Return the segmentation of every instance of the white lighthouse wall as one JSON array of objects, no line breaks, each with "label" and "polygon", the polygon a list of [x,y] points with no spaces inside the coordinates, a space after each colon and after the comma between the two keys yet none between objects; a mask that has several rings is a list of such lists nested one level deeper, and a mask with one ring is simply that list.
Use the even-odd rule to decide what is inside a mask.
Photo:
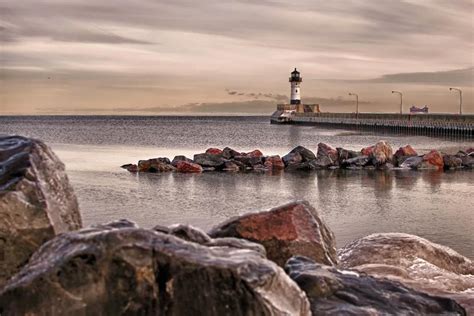
[{"label": "white lighthouse wall", "polygon": [[300,91],[300,82],[296,82],[294,81],[292,82],[291,83],[291,99],[289,100],[293,101],[296,100],[300,101],[301,100]]}]

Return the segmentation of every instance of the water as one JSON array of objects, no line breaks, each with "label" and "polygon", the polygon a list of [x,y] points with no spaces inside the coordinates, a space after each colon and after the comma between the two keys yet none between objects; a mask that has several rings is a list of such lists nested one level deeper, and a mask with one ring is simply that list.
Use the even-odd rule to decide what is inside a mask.
[{"label": "water", "polygon": [[257,173],[239,174],[214,173],[194,174],[131,174],[118,167],[123,164],[146,158],[184,154],[190,156],[207,148],[229,146],[245,152],[259,147],[265,154],[284,154],[297,145],[303,145],[315,151],[319,142],[357,150],[384,138],[394,147],[411,144],[420,154],[434,148],[450,151],[474,146],[473,142],[465,142],[424,137],[396,135],[377,135],[311,127],[269,125],[267,117],[74,117],[0,117],[0,134],[18,134],[39,138],[50,144],[64,163],[79,200],[85,225],[123,218],[131,219],[144,227],[151,227],[157,224],[188,223],[206,230],[227,218],[252,211],[267,209],[295,199],[306,199],[317,208],[335,234],[339,247],[355,239],[374,232],[403,232],[415,234],[451,247],[469,257],[474,258],[474,171],[443,172],[423,171],[354,171],[342,170],[301,173],[261,174]]}]

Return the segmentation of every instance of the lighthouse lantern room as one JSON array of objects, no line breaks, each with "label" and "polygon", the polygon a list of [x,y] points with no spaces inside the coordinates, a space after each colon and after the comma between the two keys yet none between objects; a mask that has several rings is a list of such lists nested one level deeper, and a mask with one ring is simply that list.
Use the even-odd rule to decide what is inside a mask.
[{"label": "lighthouse lantern room", "polygon": [[300,89],[300,84],[302,81],[302,77],[300,76],[300,72],[295,68],[293,72],[291,72],[291,78],[290,76],[289,81],[291,84],[291,95],[290,104],[301,104]]}]

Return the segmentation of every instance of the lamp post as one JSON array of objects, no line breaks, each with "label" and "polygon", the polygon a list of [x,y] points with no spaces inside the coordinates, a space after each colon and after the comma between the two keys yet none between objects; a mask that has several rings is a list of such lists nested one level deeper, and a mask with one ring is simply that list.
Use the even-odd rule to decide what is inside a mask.
[{"label": "lamp post", "polygon": [[459,108],[459,114],[462,115],[462,91],[461,89],[453,88],[449,88],[450,91],[453,91],[454,90],[459,92],[460,103]]},{"label": "lamp post", "polygon": [[403,104],[402,93],[398,91],[392,91],[392,94],[396,93],[400,95],[400,114],[404,113],[402,111],[403,107],[402,109]]},{"label": "lamp post", "polygon": [[356,118],[358,118],[359,111],[359,107],[358,94],[352,93],[347,94],[350,96],[355,96],[356,98]]}]

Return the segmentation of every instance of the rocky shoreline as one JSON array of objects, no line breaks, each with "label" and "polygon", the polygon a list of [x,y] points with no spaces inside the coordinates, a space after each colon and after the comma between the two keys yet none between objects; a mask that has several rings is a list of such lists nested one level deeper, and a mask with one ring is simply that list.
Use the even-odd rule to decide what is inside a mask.
[{"label": "rocky shoreline", "polygon": [[[375,234],[357,240],[340,249],[336,249],[334,235],[316,209],[304,201],[297,201],[265,211],[255,212],[229,219],[206,232],[188,225],[157,226],[144,230],[126,219],[83,228],[77,202],[62,164],[50,149],[41,141],[15,136],[0,138],[0,315],[195,315],[424,315],[428,314],[463,315],[474,312],[474,262],[453,250],[413,235],[395,233]],[[385,143],[378,143],[368,156],[376,162],[388,159]],[[291,157],[307,157],[301,163],[313,161],[310,152],[300,149]],[[423,163],[431,164],[430,159],[423,159]],[[263,157],[254,151],[251,156]],[[336,154],[328,150],[328,156]]]},{"label": "rocky shoreline", "polygon": [[388,170],[396,168],[400,169],[431,170],[449,170],[470,169],[474,168],[474,148],[459,151],[453,155],[444,153],[434,150],[422,155],[418,154],[409,144],[394,151],[386,141],[379,141],[375,145],[363,148],[359,152],[342,148],[335,148],[323,143],[319,143],[316,153],[302,146],[298,146],[282,157],[278,155],[266,156],[258,149],[250,152],[240,152],[228,147],[223,149],[209,148],[203,153],[194,154],[193,159],[183,156],[175,156],[172,160],[164,157],[141,160],[136,164],[126,164],[121,167],[133,173],[140,172],[149,172],[156,173],[165,172],[198,173],[210,171],[233,172],[247,172],[256,171],[261,172],[296,171],[309,171],[325,169],[373,169]]}]

